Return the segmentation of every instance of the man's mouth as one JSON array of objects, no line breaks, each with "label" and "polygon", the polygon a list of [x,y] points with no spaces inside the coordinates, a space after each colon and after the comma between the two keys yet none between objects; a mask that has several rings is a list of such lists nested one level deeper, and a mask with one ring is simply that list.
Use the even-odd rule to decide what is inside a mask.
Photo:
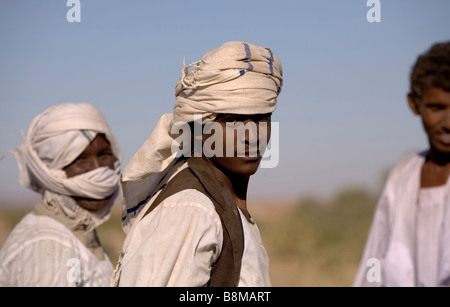
[{"label": "man's mouth", "polygon": [[446,145],[450,145],[450,134],[439,134],[437,137],[438,140],[442,143]]}]

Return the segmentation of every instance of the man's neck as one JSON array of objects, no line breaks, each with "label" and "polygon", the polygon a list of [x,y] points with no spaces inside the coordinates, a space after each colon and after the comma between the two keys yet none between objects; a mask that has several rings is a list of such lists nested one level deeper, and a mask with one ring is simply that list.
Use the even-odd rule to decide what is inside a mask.
[{"label": "man's neck", "polygon": [[450,164],[450,153],[443,153],[431,148],[427,156],[427,162],[430,162],[438,165],[444,167]]},{"label": "man's neck", "polygon": [[430,149],[425,162],[422,168],[421,177],[421,186],[422,188],[438,186],[444,185],[447,181],[450,174],[450,155],[446,153],[442,153],[432,149]]},{"label": "man's neck", "polygon": [[228,173],[225,171],[219,168],[206,158],[204,158],[207,162],[217,179],[224,184],[229,188],[232,194],[237,206],[242,209],[247,210],[247,193],[249,180],[250,176],[243,176],[235,174]]}]

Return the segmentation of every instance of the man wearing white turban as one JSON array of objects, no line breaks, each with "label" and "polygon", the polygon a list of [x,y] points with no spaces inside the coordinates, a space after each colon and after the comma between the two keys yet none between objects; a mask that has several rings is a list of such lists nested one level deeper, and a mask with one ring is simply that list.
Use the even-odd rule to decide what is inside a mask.
[{"label": "man wearing white turban", "polygon": [[118,193],[120,169],[122,153],[102,113],[90,104],[62,103],[49,108],[33,120],[23,144],[14,151],[20,170],[20,184],[42,194],[42,201],[16,225],[0,251],[0,286],[108,286],[113,267],[97,236],[95,229],[109,218],[111,208]]},{"label": "man wearing white turban", "polygon": [[[123,228],[127,234],[121,255],[111,282],[112,286],[270,286],[268,255],[263,245],[258,228],[247,210],[247,190],[250,176],[256,172],[261,161],[264,150],[261,139],[270,137],[271,115],[276,108],[277,98],[282,86],[282,68],[279,60],[270,49],[245,42],[232,41],[206,53],[200,61],[183,67],[181,80],[176,86],[176,100],[173,113],[163,115],[153,132],[123,171],[121,178],[122,218]],[[213,155],[204,150],[198,155],[189,145],[198,142],[204,146],[208,141],[207,134],[211,135],[215,131]],[[230,122],[253,123],[257,129],[250,129],[240,136],[227,128]],[[195,129],[199,126],[204,135],[192,134],[191,139],[181,141],[177,136],[180,127]],[[238,144],[243,145],[242,155],[238,155]]]}]

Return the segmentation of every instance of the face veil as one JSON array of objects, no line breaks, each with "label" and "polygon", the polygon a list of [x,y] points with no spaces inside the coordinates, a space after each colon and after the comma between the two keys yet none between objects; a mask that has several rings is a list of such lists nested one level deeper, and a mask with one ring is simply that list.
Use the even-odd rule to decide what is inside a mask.
[{"label": "face veil", "polygon": [[[42,194],[48,191],[68,196],[75,196],[96,199],[102,199],[112,195],[118,188],[119,177],[122,155],[120,148],[112,133],[110,128],[101,112],[93,106],[88,104],[81,104],[65,103],[51,107],[35,118],[31,124],[23,144],[14,151],[19,166],[20,174],[19,181],[24,186]],[[83,174],[68,178],[63,168],[76,159],[99,133],[104,135],[110,143],[115,158],[114,171],[104,166]]]}]

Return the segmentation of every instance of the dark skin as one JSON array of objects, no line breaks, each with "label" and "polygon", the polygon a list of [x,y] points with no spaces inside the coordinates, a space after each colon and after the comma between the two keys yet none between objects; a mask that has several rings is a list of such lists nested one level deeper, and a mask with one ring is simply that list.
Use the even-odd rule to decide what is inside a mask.
[{"label": "dark skin", "polygon": [[430,151],[422,168],[421,177],[421,188],[440,186],[446,184],[448,178],[450,174],[450,92],[436,87],[429,86],[425,88],[424,92],[421,99],[416,98],[410,93],[408,97],[409,106],[414,113],[421,116],[424,129],[428,137],[430,147]]},{"label": "dark skin", "polygon": [[[234,143],[234,157],[226,157],[226,133],[227,135],[226,123],[235,121],[244,123],[245,124],[251,121],[255,122],[259,128],[258,123],[267,122],[267,142],[269,142],[271,127],[271,114],[258,114],[256,115],[234,115],[218,116],[215,121],[221,124],[223,129],[223,157],[218,157],[214,156],[210,158],[203,157],[208,163],[216,177],[229,188],[238,207],[247,211],[247,193],[250,176],[256,173],[262,158],[262,154],[258,151],[255,157],[248,153],[250,146],[250,137],[247,131],[244,139],[246,152],[245,157],[237,157],[237,138],[235,132]],[[203,141],[211,135],[203,134]],[[258,127],[257,133],[259,139],[261,131]]]},{"label": "dark skin", "polygon": [[[90,144],[86,148],[80,156],[63,169],[65,172],[68,178],[88,172],[99,167],[105,166],[114,169],[114,165],[115,159],[113,155],[110,143],[103,134],[98,134]],[[107,205],[111,197],[111,196],[101,200],[78,197],[72,197],[79,206],[89,211],[95,211],[99,210]]]}]

